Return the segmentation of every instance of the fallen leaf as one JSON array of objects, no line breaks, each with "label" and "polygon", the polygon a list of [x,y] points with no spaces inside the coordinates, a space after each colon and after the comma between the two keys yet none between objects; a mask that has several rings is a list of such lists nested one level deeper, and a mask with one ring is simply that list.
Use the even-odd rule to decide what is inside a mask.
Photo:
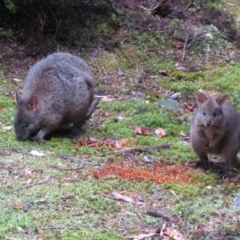
[{"label": "fallen leaf", "polygon": [[180,137],[186,137],[187,136],[182,130],[179,134]]},{"label": "fallen leaf", "polygon": [[161,128],[157,128],[155,131],[155,133],[158,137],[162,137],[166,135],[165,130]]},{"label": "fallen leaf", "polygon": [[159,73],[166,76],[170,77],[171,76],[169,72],[166,70],[159,70]]},{"label": "fallen leaf", "polygon": [[97,138],[93,136],[90,136],[88,139],[92,142],[98,142],[101,141]]},{"label": "fallen leaf", "polygon": [[24,205],[21,203],[17,204],[12,208],[15,209],[20,209],[20,210],[24,208]]},{"label": "fallen leaf", "polygon": [[169,240],[167,239],[176,240],[188,240],[186,236],[182,235],[179,231],[170,227],[166,227],[163,232],[163,236],[160,236],[162,240]]},{"label": "fallen leaf", "polygon": [[115,98],[114,98],[109,95],[110,96],[102,96],[104,97],[100,96],[102,97],[101,101],[106,101],[106,102],[115,100]]},{"label": "fallen leaf", "polygon": [[93,147],[97,148],[103,146],[105,146],[111,148],[115,148],[120,149],[120,148],[128,146],[129,142],[129,140],[128,139],[124,139],[118,140],[108,138],[104,139],[99,139],[93,136],[92,136],[85,140],[78,139],[78,145],[79,147],[84,146]]},{"label": "fallen leaf", "polygon": [[129,143],[129,140],[127,139],[121,139],[123,140],[119,140],[115,141],[115,143],[114,147],[118,149],[125,147],[127,147]]},{"label": "fallen leaf", "polygon": [[108,117],[112,115],[112,113],[108,112],[104,112],[101,114],[105,117]]},{"label": "fallen leaf", "polygon": [[176,48],[181,49],[184,47],[184,42],[180,41],[176,39],[172,39],[171,42],[172,46]]},{"label": "fallen leaf", "polygon": [[140,202],[138,201],[144,202],[143,196],[138,193],[134,192],[136,193],[133,193],[132,198],[135,200],[133,201],[137,201]]},{"label": "fallen leaf", "polygon": [[79,154],[75,157],[80,158],[88,158],[86,159],[90,158],[90,154]]},{"label": "fallen leaf", "polygon": [[24,171],[24,175],[31,175],[32,174],[32,170],[28,169],[25,169]]},{"label": "fallen leaf", "polygon": [[194,109],[194,105],[193,104],[187,103],[185,102],[184,104],[187,109],[191,111],[195,110]]},{"label": "fallen leaf", "polygon": [[146,135],[150,132],[152,131],[148,128],[146,127],[135,127],[134,132],[137,134],[142,135]]},{"label": "fallen leaf", "polygon": [[130,54],[128,55],[136,56],[137,55],[136,51],[135,51],[131,49],[129,49],[125,50]]},{"label": "fallen leaf", "polygon": [[156,233],[151,233],[147,234],[145,234],[135,235],[129,236],[127,237],[133,240],[145,240],[156,235]]},{"label": "fallen leaf", "polygon": [[120,114],[118,117],[117,115],[116,122],[124,120],[126,117],[125,118],[124,114]]}]

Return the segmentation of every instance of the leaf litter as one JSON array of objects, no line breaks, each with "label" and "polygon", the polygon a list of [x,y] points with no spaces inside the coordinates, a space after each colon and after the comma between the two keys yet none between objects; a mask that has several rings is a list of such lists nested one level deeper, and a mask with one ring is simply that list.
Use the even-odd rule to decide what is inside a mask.
[{"label": "leaf litter", "polygon": [[154,163],[149,166],[146,164],[140,164],[133,161],[129,161],[126,163],[123,161],[119,161],[119,162],[101,167],[94,171],[94,176],[97,178],[103,178],[108,177],[121,178],[129,180],[135,180],[140,181],[151,180],[159,184],[173,182],[171,183],[188,184],[195,182],[191,175],[196,174],[193,170],[186,167],[178,165],[163,165],[158,163],[154,164]]}]

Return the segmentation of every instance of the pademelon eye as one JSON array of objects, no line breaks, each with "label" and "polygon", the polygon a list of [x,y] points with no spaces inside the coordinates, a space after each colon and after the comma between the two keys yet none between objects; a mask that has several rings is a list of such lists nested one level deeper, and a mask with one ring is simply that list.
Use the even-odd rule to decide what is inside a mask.
[{"label": "pademelon eye", "polygon": [[214,118],[215,116],[216,118],[217,114],[215,111],[212,115],[213,115]]},{"label": "pademelon eye", "polygon": [[29,125],[29,123],[25,123],[24,126],[24,128],[27,128]]},{"label": "pademelon eye", "polygon": [[206,112],[204,111],[202,113],[204,117],[206,114]]}]

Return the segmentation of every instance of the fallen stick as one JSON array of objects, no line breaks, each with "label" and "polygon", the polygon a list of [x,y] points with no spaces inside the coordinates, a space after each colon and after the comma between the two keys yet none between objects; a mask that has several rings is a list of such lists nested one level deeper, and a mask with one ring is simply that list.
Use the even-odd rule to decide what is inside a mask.
[{"label": "fallen stick", "polygon": [[84,167],[84,166],[76,168],[60,168],[56,166],[53,166],[51,167],[60,171],[78,171],[83,169]]},{"label": "fallen stick", "polygon": [[164,220],[168,221],[172,221],[173,218],[172,217],[165,214],[156,210],[148,208],[147,210],[146,208],[146,213],[152,216],[157,217],[163,218]]},{"label": "fallen stick", "polygon": [[31,184],[29,184],[14,190],[11,192],[14,192],[28,188],[38,185],[44,184],[44,183],[48,182],[51,178],[51,176],[47,176],[47,177],[43,179],[38,182]]},{"label": "fallen stick", "polygon": [[137,147],[127,148],[123,148],[117,151],[118,153],[122,153],[137,152],[147,152],[152,151],[158,149],[166,149],[170,147],[172,145],[170,144],[163,144],[159,145],[146,147]]},{"label": "fallen stick", "polygon": [[134,200],[133,198],[123,195],[120,194],[116,192],[112,192],[111,195],[108,195],[101,192],[98,192],[98,194],[104,197],[119,201],[127,202],[132,203],[138,205],[144,205],[144,202],[142,201]]},{"label": "fallen stick", "polygon": [[80,230],[80,228],[78,227],[37,227],[37,230]]}]

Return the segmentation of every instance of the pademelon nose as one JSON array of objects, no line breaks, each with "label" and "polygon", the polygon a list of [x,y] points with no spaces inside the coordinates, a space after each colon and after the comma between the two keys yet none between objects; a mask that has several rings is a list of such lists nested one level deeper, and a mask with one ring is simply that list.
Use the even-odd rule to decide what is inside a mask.
[{"label": "pademelon nose", "polygon": [[211,125],[211,121],[207,121],[206,124],[207,128],[208,127]]}]

